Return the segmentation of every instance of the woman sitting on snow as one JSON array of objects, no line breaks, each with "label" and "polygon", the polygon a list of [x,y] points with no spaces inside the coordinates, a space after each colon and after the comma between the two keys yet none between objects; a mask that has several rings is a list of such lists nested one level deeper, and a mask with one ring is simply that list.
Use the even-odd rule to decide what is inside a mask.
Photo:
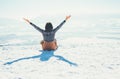
[{"label": "woman sitting on snow", "polygon": [[42,29],[34,24],[27,19],[25,18],[23,19],[27,22],[40,32],[42,33],[43,37],[43,41],[41,41],[42,49],[45,50],[53,50],[57,49],[57,43],[55,39],[55,34],[61,27],[71,16],[69,15],[70,16],[66,16],[65,20],[59,25],[55,28],[53,29],[52,23],[48,22],[47,24],[46,22],[45,29],[45,30]]}]

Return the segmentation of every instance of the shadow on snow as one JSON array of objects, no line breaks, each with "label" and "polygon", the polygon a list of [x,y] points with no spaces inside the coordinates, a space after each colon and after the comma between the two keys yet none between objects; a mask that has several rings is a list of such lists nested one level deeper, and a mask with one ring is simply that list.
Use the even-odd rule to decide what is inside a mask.
[{"label": "shadow on snow", "polygon": [[7,62],[3,65],[10,65],[14,63],[22,60],[33,59],[40,58],[40,61],[48,61],[51,57],[55,57],[59,60],[63,61],[67,63],[71,66],[77,66],[77,64],[70,61],[66,59],[62,56],[58,55],[54,55],[54,52],[56,51],[45,51],[41,50],[40,52],[43,52],[39,55],[28,57],[21,58],[8,62]]}]

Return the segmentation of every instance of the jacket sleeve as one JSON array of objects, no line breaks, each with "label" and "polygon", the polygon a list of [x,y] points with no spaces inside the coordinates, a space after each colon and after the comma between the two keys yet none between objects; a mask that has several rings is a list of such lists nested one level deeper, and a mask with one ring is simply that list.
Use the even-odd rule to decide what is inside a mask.
[{"label": "jacket sleeve", "polygon": [[66,21],[66,20],[62,21],[54,30],[54,32],[58,31]]},{"label": "jacket sleeve", "polygon": [[44,30],[40,28],[31,22],[30,21],[30,25],[31,25],[37,30],[40,32],[43,32]]}]

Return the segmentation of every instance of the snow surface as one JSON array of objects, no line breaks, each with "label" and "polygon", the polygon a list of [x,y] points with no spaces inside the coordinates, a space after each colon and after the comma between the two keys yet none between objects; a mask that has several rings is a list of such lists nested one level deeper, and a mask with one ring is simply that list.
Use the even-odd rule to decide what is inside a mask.
[{"label": "snow surface", "polygon": [[[14,28],[8,29],[8,32],[4,33],[3,34],[3,30],[1,31],[0,38],[0,79],[120,79],[120,34],[117,28],[119,28],[120,20],[118,19],[113,19],[111,20],[104,20],[92,24],[88,27],[87,23],[80,23],[80,29],[76,29],[79,27],[77,26],[69,28],[69,23],[68,23],[63,27],[61,31],[59,31],[56,37],[58,42],[59,48],[55,51],[45,51],[41,50],[41,46],[39,45],[39,41],[41,41],[37,39],[42,39],[41,34],[40,36],[38,32],[33,31],[33,29],[29,29],[29,27],[25,28],[30,30],[23,31],[20,28],[18,32],[17,30],[19,29]],[[16,29],[15,33],[13,33],[11,29]],[[0,29],[4,29],[6,27],[1,27]],[[75,23],[78,24],[79,26],[79,23]],[[69,29],[70,31],[67,30]]]}]

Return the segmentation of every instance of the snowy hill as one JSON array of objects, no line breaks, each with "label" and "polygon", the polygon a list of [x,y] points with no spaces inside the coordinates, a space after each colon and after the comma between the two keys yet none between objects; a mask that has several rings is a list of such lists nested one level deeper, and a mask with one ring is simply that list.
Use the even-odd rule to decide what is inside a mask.
[{"label": "snowy hill", "polygon": [[62,78],[68,79],[72,79],[76,78],[81,79],[106,79],[106,78],[113,79],[118,79],[120,78],[119,73],[120,75],[120,61],[119,63],[120,57],[120,52],[119,54],[120,48],[120,41],[107,40],[91,39],[71,38],[73,39],[68,39],[60,41],[60,45],[57,51],[39,51],[40,47],[39,45],[25,46],[2,46],[0,50],[1,50],[0,55],[0,75],[1,79],[35,79],[33,78],[40,79],[50,79],[48,78],[55,79],[64,79]]},{"label": "snowy hill", "polygon": [[[15,22],[11,25],[3,25],[0,23],[1,25],[0,30],[0,79],[119,79],[120,77],[120,31],[119,27],[120,23],[120,19],[118,18],[114,18],[102,19],[96,20],[95,18],[91,18],[95,20],[90,21],[92,20],[84,18],[79,19],[74,17],[73,16],[73,20],[65,24],[56,35],[57,40],[59,48],[55,51],[45,51],[41,50],[41,47],[39,43],[42,38],[41,34],[25,23],[17,21]],[[55,21],[55,27],[58,23],[59,25],[58,19],[56,23]],[[32,20],[33,22],[37,23],[39,23],[33,20]]]}]

